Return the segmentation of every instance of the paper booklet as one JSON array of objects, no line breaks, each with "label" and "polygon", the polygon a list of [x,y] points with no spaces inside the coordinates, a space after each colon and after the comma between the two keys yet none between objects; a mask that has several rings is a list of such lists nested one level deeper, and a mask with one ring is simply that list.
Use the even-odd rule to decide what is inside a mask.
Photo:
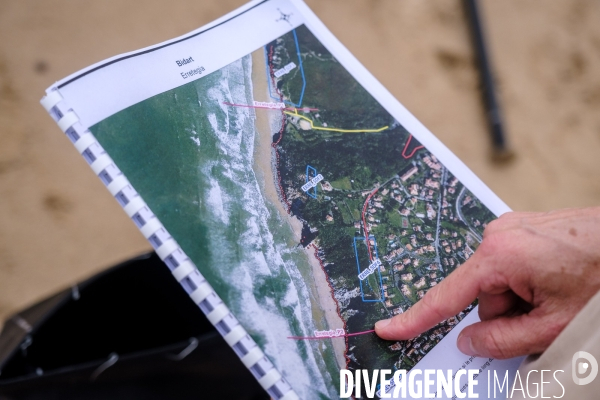
[{"label": "paper booklet", "polygon": [[[373,331],[375,321],[403,313],[475,252],[487,223],[510,209],[412,115],[342,46],[301,0],[254,1],[204,27],[176,39],[99,62],[52,85],[41,102],[182,285],[274,400],[339,398],[341,369],[452,369],[515,371],[516,360],[500,361],[467,357],[458,351],[455,340],[461,328],[478,320],[475,304],[413,340],[394,342],[380,340]],[[486,373],[481,372],[476,390],[487,393]]]}]

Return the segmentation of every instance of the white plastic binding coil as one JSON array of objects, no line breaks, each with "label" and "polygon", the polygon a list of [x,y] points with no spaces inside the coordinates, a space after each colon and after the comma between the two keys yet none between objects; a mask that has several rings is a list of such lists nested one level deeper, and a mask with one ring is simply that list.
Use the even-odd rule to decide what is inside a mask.
[{"label": "white plastic binding coil", "polygon": [[63,99],[58,90],[55,90],[50,92],[40,100],[41,105],[45,108],[47,112],[50,112],[52,108],[58,104]]},{"label": "white plastic binding coil", "polygon": [[[65,132],[79,121],[77,114],[68,108],[58,90],[49,91],[40,102],[47,112],[51,114],[53,109],[59,105],[59,113],[55,113],[57,117],[62,114],[61,110],[67,110],[57,122],[61,130]],[[208,282],[204,279],[190,295],[191,299],[198,305],[211,294],[218,297]],[[242,363],[249,369],[266,356],[256,343],[241,359]],[[253,342],[242,325],[238,323],[224,337],[225,341],[232,347],[245,337]],[[272,368],[258,380],[260,385],[267,391],[283,379],[281,375],[276,368]],[[225,303],[221,303],[205,316],[214,326],[231,314]],[[179,283],[196,270],[196,266],[188,259],[187,259],[171,272]],[[168,238],[156,251],[157,255],[164,261],[169,255],[178,250],[185,254],[173,238]],[[81,154],[93,144],[98,142],[92,133],[86,130],[82,133],[74,144],[77,151]],[[125,175],[118,175],[106,186],[110,193],[114,196],[130,184]],[[123,208],[130,218],[147,205],[139,195],[130,200]],[[157,218],[153,218],[139,228],[143,235],[148,238],[164,227]],[[95,160],[90,166],[96,175],[100,174],[104,169],[114,163],[108,154],[104,154]],[[278,400],[298,400],[296,393],[291,389]]]},{"label": "white plastic binding coil", "polygon": [[172,271],[172,273],[175,279],[179,282],[183,281],[182,280],[196,269],[196,266],[189,260],[185,260],[177,267]]}]

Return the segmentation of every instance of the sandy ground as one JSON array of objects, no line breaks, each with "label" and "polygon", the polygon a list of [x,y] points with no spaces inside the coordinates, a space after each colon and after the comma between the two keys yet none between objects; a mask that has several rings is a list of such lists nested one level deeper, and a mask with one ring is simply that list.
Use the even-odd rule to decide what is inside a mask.
[{"label": "sandy ground", "polygon": [[[274,132],[280,124],[280,119],[276,118],[280,111],[278,110],[256,109],[256,127],[258,131],[258,137],[255,143],[255,151],[254,155],[255,165],[255,170],[263,185],[262,185],[267,197],[283,217],[287,217],[288,213],[281,202],[278,197],[278,190],[275,183],[274,170],[274,154],[272,146],[272,136]],[[262,49],[252,53],[252,79],[254,95],[254,100],[262,102],[271,102],[268,92],[267,82],[265,72],[265,61]],[[286,220],[292,227],[296,231],[302,228],[302,223],[295,218],[286,218]]]},{"label": "sandy ground", "polygon": [[[344,329],[344,323],[338,312],[337,302],[333,299],[333,292],[327,281],[327,277],[314,253],[314,248],[310,247],[305,250],[312,269],[313,283],[317,290],[320,305],[321,309],[324,313],[328,327],[328,329]],[[340,369],[345,369],[347,365],[347,361],[345,357],[347,347],[345,338],[341,337],[339,338],[325,339],[330,340],[333,346],[337,363]]]},{"label": "sandy ground", "polygon": [[[489,141],[478,90],[478,84],[468,32],[459,0],[307,0],[308,4],[349,50],[410,110],[515,210],[539,210],[600,204],[600,46],[600,3],[596,0],[554,0],[550,2],[527,0],[482,1],[507,129],[517,157],[506,165],[493,164],[489,156]],[[0,0],[0,117],[0,318],[116,263],[151,248],[38,103],[45,87],[79,69],[110,56],[144,47],[185,33],[241,5],[244,0],[181,0],[174,3],[156,0],[84,2],[75,0]]]},{"label": "sandy ground", "polygon": [[[300,242],[303,225],[298,219],[289,215],[279,199],[277,191],[274,166],[274,153],[271,145],[273,133],[280,125],[279,110],[268,110],[256,109],[256,124],[258,135],[255,147],[255,169],[268,200],[275,205],[282,219],[290,225],[294,233],[296,243]],[[327,329],[336,329],[345,327],[337,312],[337,305],[325,274],[312,248],[305,249],[311,268],[311,273],[313,280],[308,286],[312,292],[313,306],[313,314],[320,321],[319,314],[323,314],[327,323]],[[265,61],[262,49],[252,54],[253,67],[252,76],[255,101],[270,102],[265,71]],[[341,338],[331,339],[333,345],[337,362],[340,368],[346,368],[345,350],[346,350],[345,340]]]}]

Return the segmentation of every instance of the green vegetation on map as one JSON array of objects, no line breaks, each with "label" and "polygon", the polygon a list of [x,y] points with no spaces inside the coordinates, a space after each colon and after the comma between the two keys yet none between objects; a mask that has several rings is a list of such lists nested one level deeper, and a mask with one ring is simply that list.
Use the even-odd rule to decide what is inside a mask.
[{"label": "green vegetation on map", "polygon": [[[370,330],[376,321],[405,311],[471,255],[480,241],[483,229],[494,217],[434,156],[425,149],[377,103],[375,99],[348,73],[304,26],[295,30],[306,84],[302,104],[297,104],[302,91],[303,79],[299,68],[272,81],[274,94],[290,104],[296,104],[296,111],[286,113],[286,123],[281,138],[277,132],[273,137],[281,157],[278,172],[282,180],[283,198],[293,214],[305,222],[308,240],[302,245],[316,245],[348,333]],[[429,351],[465,316],[464,312],[412,340],[394,343],[381,340],[373,334],[348,337],[346,355],[349,368],[411,368]],[[299,64],[294,34],[290,33],[267,46],[270,65],[274,71],[292,62]],[[325,177],[318,185],[315,199],[300,189],[306,181],[307,164]],[[382,266],[361,281],[358,276],[375,258],[375,246]],[[330,130],[311,129],[305,120],[312,120],[315,127],[323,127]],[[364,240],[366,232],[374,239]],[[388,127],[378,132],[371,131]]]}]

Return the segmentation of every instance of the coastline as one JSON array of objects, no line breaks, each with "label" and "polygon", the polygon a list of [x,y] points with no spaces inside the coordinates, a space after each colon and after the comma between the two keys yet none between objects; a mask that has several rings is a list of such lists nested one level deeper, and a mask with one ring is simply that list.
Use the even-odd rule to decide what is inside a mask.
[{"label": "coastline", "polygon": [[[345,324],[338,312],[338,305],[336,300],[334,300],[333,290],[328,281],[324,270],[321,265],[321,261],[316,257],[316,246],[311,245],[304,249],[311,266],[314,285],[316,289],[319,300],[319,304],[324,313],[327,324],[329,329],[345,329]],[[347,369],[347,361],[345,356],[347,348],[345,336],[331,339],[335,354],[337,363],[340,369]]]},{"label": "coastline", "polygon": [[[275,110],[256,110],[256,123],[257,137],[255,144],[254,168],[261,183],[267,200],[275,206],[281,218],[289,224],[294,234],[295,243],[300,243],[303,225],[296,217],[292,217],[284,207],[280,200],[274,174],[276,161],[272,145],[272,126],[280,124],[274,120],[277,115]],[[338,305],[333,296],[332,290],[320,262],[315,253],[315,248],[311,245],[304,249],[308,261],[311,267],[311,274],[313,282],[306,282],[311,292],[311,301],[313,305],[313,313],[316,325],[321,319],[315,309],[315,299],[318,308],[322,313],[327,325],[326,329],[344,329],[344,323],[338,312]],[[265,72],[266,67],[262,48],[252,53],[252,76],[254,101],[271,102],[268,93],[268,84]],[[340,369],[346,368],[346,339],[341,337],[331,339],[336,361]]]}]

